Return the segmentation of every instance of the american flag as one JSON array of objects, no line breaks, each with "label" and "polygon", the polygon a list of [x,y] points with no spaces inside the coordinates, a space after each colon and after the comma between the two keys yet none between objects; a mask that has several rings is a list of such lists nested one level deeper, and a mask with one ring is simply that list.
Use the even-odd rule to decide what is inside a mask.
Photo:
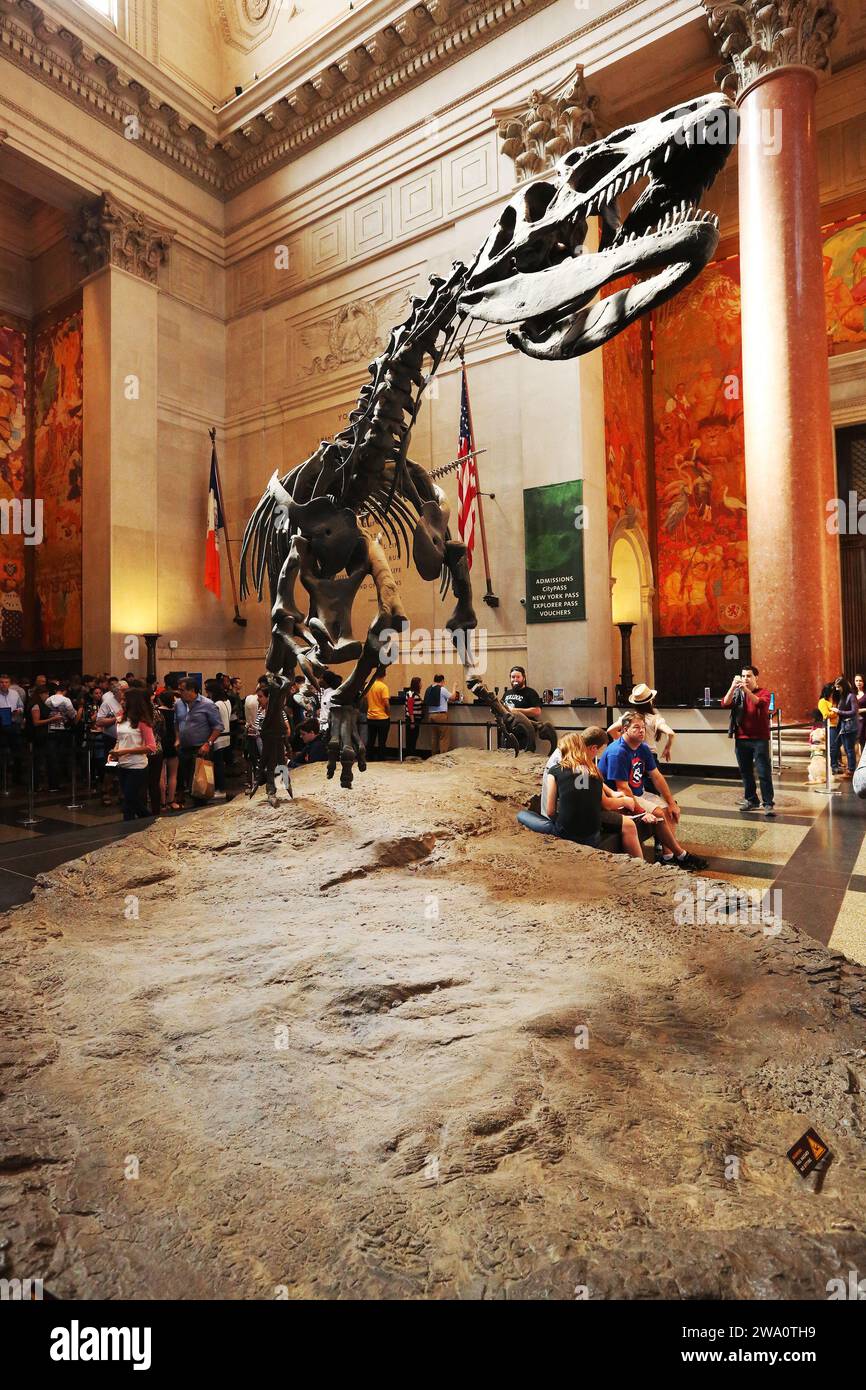
[{"label": "american flag", "polygon": [[475,449],[471,421],[465,363],[462,368],[460,427],[458,457],[461,461],[457,471],[458,499],[458,531],[460,539],[467,546],[467,562],[471,570],[475,535],[477,483],[474,453]]}]

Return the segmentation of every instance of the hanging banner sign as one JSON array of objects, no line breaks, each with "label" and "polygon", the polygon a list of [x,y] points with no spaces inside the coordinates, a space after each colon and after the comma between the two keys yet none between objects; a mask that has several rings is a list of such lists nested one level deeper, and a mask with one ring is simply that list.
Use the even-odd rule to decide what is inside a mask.
[{"label": "hanging banner sign", "polygon": [[524,516],[526,583],[526,622],[533,623],[586,620],[584,576],[584,515],[582,479],[524,489]]}]

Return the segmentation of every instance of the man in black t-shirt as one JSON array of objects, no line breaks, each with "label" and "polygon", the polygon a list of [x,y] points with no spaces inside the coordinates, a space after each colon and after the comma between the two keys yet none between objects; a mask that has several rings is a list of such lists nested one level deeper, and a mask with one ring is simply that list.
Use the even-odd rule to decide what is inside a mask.
[{"label": "man in black t-shirt", "polygon": [[502,700],[505,705],[512,709],[517,709],[531,718],[537,719],[541,718],[541,702],[537,691],[527,685],[525,668],[515,665],[510,672],[511,689],[503,695]]}]

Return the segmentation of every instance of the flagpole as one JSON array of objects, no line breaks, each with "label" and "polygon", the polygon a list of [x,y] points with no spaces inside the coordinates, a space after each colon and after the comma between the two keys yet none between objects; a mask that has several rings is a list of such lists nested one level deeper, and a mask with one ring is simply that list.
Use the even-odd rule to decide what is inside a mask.
[{"label": "flagpole", "polygon": [[[499,607],[499,598],[494,593],[491,578],[481,489],[477,463],[477,450],[472,450],[471,463],[475,481],[477,505],[486,583],[486,592],[483,596],[483,601],[492,607]],[[467,383],[466,397],[471,439],[474,445],[476,439],[472,414],[471,401]],[[461,375],[465,380],[465,358],[462,344],[458,353],[461,363]]]},{"label": "flagpole", "polygon": [[221,477],[216,449],[216,429],[213,427],[208,431],[212,446],[212,456],[214,463],[219,493],[219,503],[223,518],[226,550],[234,601],[234,615],[233,620],[238,626],[245,627],[248,621],[240,615],[238,594],[230,543],[227,518],[224,506]]}]

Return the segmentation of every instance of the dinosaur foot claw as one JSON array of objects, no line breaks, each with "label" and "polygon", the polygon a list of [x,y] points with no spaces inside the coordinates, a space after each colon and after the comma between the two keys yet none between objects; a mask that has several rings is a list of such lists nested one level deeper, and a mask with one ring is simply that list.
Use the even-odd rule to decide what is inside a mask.
[{"label": "dinosaur foot claw", "polygon": [[458,608],[446,623],[446,629],[452,632],[463,630],[470,631],[478,628],[478,618],[472,607],[465,609]]}]

